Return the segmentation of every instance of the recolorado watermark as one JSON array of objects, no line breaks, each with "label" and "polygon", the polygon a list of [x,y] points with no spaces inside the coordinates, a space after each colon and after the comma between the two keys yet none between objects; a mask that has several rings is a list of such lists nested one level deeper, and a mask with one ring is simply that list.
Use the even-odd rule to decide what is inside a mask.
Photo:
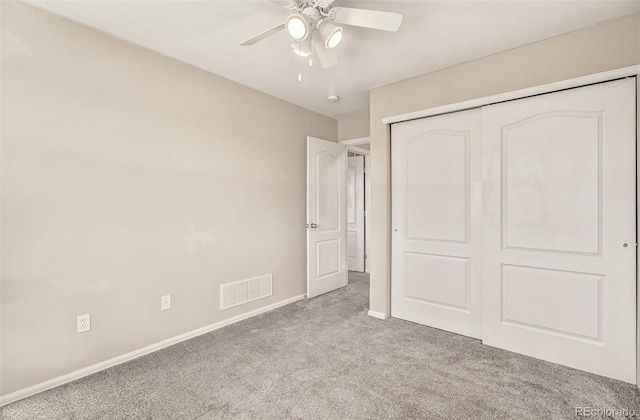
[{"label": "recolorado watermark", "polygon": [[614,409],[604,408],[582,407],[574,407],[574,415],[577,417],[624,417],[626,418],[635,417],[639,414],[636,410],[627,408]]}]

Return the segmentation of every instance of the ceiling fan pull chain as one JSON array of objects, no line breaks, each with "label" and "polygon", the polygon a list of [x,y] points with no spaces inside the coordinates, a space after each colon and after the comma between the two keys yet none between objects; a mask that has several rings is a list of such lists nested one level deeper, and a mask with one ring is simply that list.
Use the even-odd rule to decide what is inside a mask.
[{"label": "ceiling fan pull chain", "polygon": [[298,63],[298,75],[297,79],[299,83],[300,82],[302,81],[302,72],[301,57],[299,57],[298,60],[296,60]]}]

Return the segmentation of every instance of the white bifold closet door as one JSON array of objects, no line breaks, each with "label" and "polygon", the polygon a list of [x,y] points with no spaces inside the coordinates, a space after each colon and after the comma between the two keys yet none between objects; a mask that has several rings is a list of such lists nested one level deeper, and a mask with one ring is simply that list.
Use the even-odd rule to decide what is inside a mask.
[{"label": "white bifold closet door", "polygon": [[636,384],[636,154],[635,79],[625,79],[502,103],[473,110],[392,125],[392,316],[479,338],[486,344]]},{"label": "white bifold closet door", "polygon": [[485,199],[483,273],[483,341],[487,344],[625,381],[635,383],[636,302],[635,145],[635,80],[627,79],[490,106],[483,109],[483,139]]},{"label": "white bifold closet door", "polygon": [[477,338],[481,337],[481,233],[481,111],[478,109],[392,125],[392,280],[392,316]]}]

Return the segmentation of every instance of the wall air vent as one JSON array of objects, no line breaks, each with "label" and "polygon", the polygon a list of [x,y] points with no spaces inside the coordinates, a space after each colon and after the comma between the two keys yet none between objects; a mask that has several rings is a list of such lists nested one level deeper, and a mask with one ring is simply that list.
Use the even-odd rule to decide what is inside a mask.
[{"label": "wall air vent", "polygon": [[262,276],[230,283],[227,283],[220,286],[220,310],[226,309],[272,295],[272,274],[268,274]]}]

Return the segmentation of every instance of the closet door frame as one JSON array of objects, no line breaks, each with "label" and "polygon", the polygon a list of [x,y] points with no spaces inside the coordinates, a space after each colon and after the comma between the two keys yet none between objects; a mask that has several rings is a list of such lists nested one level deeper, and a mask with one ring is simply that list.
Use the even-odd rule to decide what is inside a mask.
[{"label": "closet door frame", "polygon": [[533,96],[605,82],[612,81],[624,78],[640,76],[640,65],[636,65],[618,69],[546,84],[485,97],[416,111],[382,118],[382,123],[386,125],[422,118],[466,110],[528,97]]}]

